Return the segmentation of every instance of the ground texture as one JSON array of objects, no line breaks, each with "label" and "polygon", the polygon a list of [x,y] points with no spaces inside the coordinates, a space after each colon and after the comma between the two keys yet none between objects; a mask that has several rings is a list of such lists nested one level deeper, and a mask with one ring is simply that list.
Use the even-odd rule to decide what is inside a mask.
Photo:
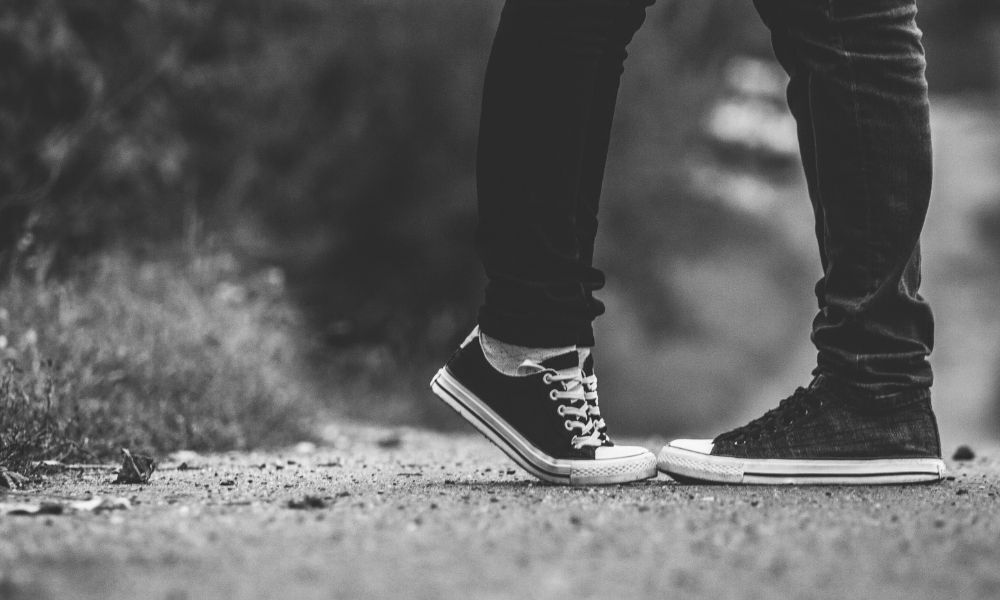
[{"label": "ground texture", "polygon": [[[783,488],[678,485],[665,477],[635,485],[569,489],[536,483],[479,437],[343,425],[327,429],[327,443],[268,454],[173,455],[145,485],[113,485],[114,468],[59,469],[26,489],[0,492],[0,598],[200,599],[205,598],[742,598],[1000,598],[1000,448],[977,448],[974,460],[949,463],[949,479],[938,485],[911,487],[833,487]],[[74,508],[70,503],[96,497],[128,499],[129,508]],[[21,515],[15,505],[44,503],[53,514]]]}]

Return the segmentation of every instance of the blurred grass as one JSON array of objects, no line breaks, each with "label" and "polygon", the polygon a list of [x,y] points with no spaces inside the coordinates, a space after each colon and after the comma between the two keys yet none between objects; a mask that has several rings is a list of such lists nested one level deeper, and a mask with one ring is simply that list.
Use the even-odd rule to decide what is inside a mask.
[{"label": "blurred grass", "polygon": [[0,294],[0,343],[4,364],[0,386],[0,467],[24,468],[29,462],[44,459],[77,460],[110,458],[120,446],[155,451],[179,449],[222,450],[286,443],[309,438],[317,404],[306,382],[302,344],[293,339],[300,324],[285,297],[282,273],[272,269],[248,274],[240,272],[233,258],[223,253],[142,261],[116,252],[91,258],[64,281],[33,282],[15,278]]}]

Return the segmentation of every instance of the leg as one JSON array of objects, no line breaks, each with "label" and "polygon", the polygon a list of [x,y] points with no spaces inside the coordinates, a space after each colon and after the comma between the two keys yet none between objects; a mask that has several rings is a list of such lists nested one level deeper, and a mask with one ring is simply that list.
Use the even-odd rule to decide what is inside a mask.
[{"label": "leg", "polygon": [[814,322],[813,339],[819,351],[817,376],[808,388],[801,388],[762,417],[711,440],[674,440],[660,453],[659,468],[678,478],[737,483],[910,483],[939,481],[944,473],[936,422],[930,403],[931,369],[926,359],[932,347],[933,325],[929,308],[919,295],[919,237],[928,206],[931,178],[929,119],[923,52],[915,20],[915,0],[754,0],[772,33],[775,51],[791,78],[787,98],[798,123],[800,145],[815,215],[823,275],[816,288],[820,311]]},{"label": "leg", "polygon": [[[563,346],[592,342],[589,323],[604,309],[590,294],[603,285],[603,274],[591,266],[597,204],[617,86],[627,43],[642,22],[647,2],[630,0],[509,0],[504,10],[487,71],[478,154],[479,225],[476,242],[489,280],[479,322],[484,333],[507,342],[529,346]],[[587,234],[578,234],[582,213]]]},{"label": "leg", "polygon": [[920,281],[919,238],[928,206],[931,182],[931,156],[928,100],[921,35],[915,24],[915,0],[757,0],[757,6],[772,33],[775,53],[791,77],[787,98],[798,123],[801,150],[816,218],[823,275],[816,288],[820,311],[814,322],[813,339],[819,351],[819,370],[878,396],[931,385],[932,375],[927,358],[933,345],[933,321],[929,307],[917,293]]},{"label": "leg", "polygon": [[[592,103],[591,116],[586,131],[581,162],[581,181],[576,223],[581,263],[592,267],[598,226],[598,211],[611,135],[613,117],[627,54],[626,49],[634,34],[641,26],[645,18],[644,8],[653,4],[653,0],[628,0],[633,6],[630,10],[617,12],[615,16],[620,22],[606,42],[597,67],[596,82]],[[591,306],[591,314],[597,316],[604,313],[605,305],[592,294],[604,286],[604,276],[584,282],[586,296]],[[589,323],[581,329],[576,342],[580,346],[595,346],[593,327]]]},{"label": "leg", "polygon": [[[577,352],[576,344],[592,345],[591,320],[604,309],[590,294],[603,285],[603,275],[591,266],[597,205],[625,46],[642,21],[647,0],[507,0],[487,72],[480,136],[478,172],[480,220],[477,241],[489,281],[480,317],[481,336],[476,328],[431,382],[434,392],[528,472],[548,482],[586,485],[634,481],[656,476],[656,457],[643,447],[615,445],[608,437],[598,407],[592,363]],[[489,355],[504,357],[500,367]]]}]

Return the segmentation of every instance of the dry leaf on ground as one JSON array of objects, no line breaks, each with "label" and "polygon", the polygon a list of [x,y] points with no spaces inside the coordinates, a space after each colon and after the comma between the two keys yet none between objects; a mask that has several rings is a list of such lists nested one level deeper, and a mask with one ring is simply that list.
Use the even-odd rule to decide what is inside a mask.
[{"label": "dry leaf on ground", "polygon": [[122,484],[147,483],[156,466],[155,461],[149,456],[141,455],[137,454],[133,455],[129,450],[122,448],[122,466],[117,477],[113,483]]}]

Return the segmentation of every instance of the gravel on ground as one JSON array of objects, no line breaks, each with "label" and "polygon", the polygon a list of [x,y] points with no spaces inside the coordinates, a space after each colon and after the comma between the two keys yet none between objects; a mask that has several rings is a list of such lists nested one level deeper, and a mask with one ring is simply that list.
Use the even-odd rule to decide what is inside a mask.
[{"label": "gravel on ground", "polygon": [[[680,485],[663,476],[640,484],[574,488],[545,485],[530,478],[484,440],[473,436],[345,424],[328,428],[325,443],[268,453],[176,454],[164,459],[146,485],[114,485],[114,467],[51,468],[47,477],[21,490],[0,490],[0,598],[7,600],[71,598],[89,599],[320,598],[712,598],[999,598],[1000,588],[1000,447],[975,448],[971,461],[949,461],[949,479],[937,485],[791,488]],[[643,440],[652,448],[664,440]]]}]

